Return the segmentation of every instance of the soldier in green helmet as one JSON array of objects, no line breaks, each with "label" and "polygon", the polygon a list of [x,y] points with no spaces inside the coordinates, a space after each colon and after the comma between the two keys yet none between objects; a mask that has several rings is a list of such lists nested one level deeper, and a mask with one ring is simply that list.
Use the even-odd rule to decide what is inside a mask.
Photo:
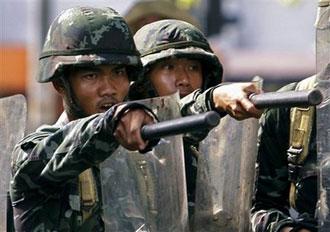
[{"label": "soldier in green helmet", "polygon": [[[257,117],[261,114],[248,99],[248,94],[260,92],[253,83],[221,84],[223,68],[218,58],[213,52],[204,34],[197,28],[191,24],[184,21],[172,19],[162,20],[148,24],[139,29],[134,36],[134,38],[137,48],[140,52],[143,65],[143,76],[138,79],[133,85],[130,93],[132,98],[145,98],[155,96],[163,96],[179,92],[181,99],[182,115],[198,114],[205,111],[214,110],[218,112],[223,116],[228,113],[233,117],[240,120],[250,117]],[[191,215],[194,206],[197,169],[198,145],[201,140],[205,138],[208,133],[208,130],[200,130],[193,134],[185,134],[184,139],[185,163],[189,210]]]},{"label": "soldier in green helmet", "polygon": [[111,8],[76,7],[63,11],[55,20],[50,27],[39,61],[39,82],[52,82],[55,88],[63,98],[64,112],[55,124],[42,126],[19,142],[13,153],[12,176],[10,192],[14,214],[15,231],[104,231],[104,225],[101,216],[102,207],[98,164],[111,155],[120,144],[129,150],[140,150],[146,148],[147,142],[143,141],[140,135],[141,125],[153,123],[153,118],[150,111],[140,104],[118,104],[125,100],[129,90],[129,83],[137,77],[141,67],[139,54],[135,47],[132,36],[126,23],[120,15]]},{"label": "soldier in green helmet", "polygon": [[[229,113],[235,118],[241,120],[250,117],[257,117],[260,113],[248,99],[247,96],[252,93],[260,92],[253,83],[221,84],[223,68],[218,58],[213,52],[204,34],[197,28],[191,24],[180,20],[169,19],[154,22],[146,25],[136,32],[134,36],[134,40],[140,53],[143,66],[143,74],[133,84],[130,94],[132,99],[139,99],[148,97],[161,96],[172,94],[178,91],[182,100],[183,107],[188,101],[190,106],[195,102],[194,98],[201,97],[199,93],[203,93],[203,104],[197,104],[193,107],[188,107],[189,111],[183,114],[194,114],[193,109],[197,110],[217,110],[222,114]],[[193,103],[189,102],[193,99]]]}]

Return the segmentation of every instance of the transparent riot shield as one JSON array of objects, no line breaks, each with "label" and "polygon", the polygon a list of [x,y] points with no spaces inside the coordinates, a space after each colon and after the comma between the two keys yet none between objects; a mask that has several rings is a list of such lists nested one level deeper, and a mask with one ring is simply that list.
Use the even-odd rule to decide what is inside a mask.
[{"label": "transparent riot shield", "polygon": [[26,101],[24,95],[16,95],[11,97],[1,98],[0,101],[0,167],[0,187],[0,231],[7,231],[7,220],[11,220],[6,216],[10,217],[10,211],[11,210],[7,211],[7,201],[9,186],[10,175],[11,159],[11,153],[16,143],[23,137],[25,128],[26,120]]},{"label": "transparent riot shield", "polygon": [[318,16],[316,22],[316,47],[317,55],[316,53],[317,67],[317,76],[318,88],[320,88],[324,96],[323,101],[316,109],[317,131],[317,154],[319,170],[319,198],[318,211],[319,231],[321,232],[330,231],[330,171],[330,108],[330,0],[319,0]]},{"label": "transparent riot shield", "polygon": [[319,176],[319,187],[320,185],[319,194],[319,205],[318,212],[319,220],[320,232],[330,231],[330,122],[330,81],[322,82],[322,88],[325,88],[323,92],[324,96],[324,100],[317,108],[317,147],[318,163],[320,171]]},{"label": "transparent riot shield", "polygon": [[[100,166],[101,174],[103,201],[104,219],[106,231],[117,232],[147,231],[150,232],[184,232],[189,230],[188,225],[188,218],[185,181],[183,150],[182,140],[181,136],[174,136],[161,139],[159,143],[152,151],[145,154],[141,154],[137,152],[130,152],[121,147]],[[144,100],[139,102],[150,107],[157,115],[160,121],[181,117],[178,104],[179,100],[178,94],[167,97],[157,98]]]},{"label": "transparent riot shield", "polygon": [[196,200],[193,227],[193,232],[213,232],[217,231],[236,232],[244,232],[249,231],[250,226],[249,217],[255,174],[255,165],[257,150],[257,141],[258,119],[250,119],[242,121],[237,121],[229,116],[227,116],[221,119],[219,126],[212,130],[204,141],[200,145],[200,154],[198,162],[198,171],[196,193]]}]

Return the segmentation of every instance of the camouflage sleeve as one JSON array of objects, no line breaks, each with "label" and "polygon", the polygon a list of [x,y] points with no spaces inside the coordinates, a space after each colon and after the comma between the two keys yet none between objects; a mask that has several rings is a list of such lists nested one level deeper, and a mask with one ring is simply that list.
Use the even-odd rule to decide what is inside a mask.
[{"label": "camouflage sleeve", "polygon": [[[213,91],[217,86],[216,86],[205,90],[203,93],[200,89],[193,92],[180,100],[180,104],[181,112],[182,116],[195,115],[209,111],[214,110],[213,103],[211,96]],[[185,141],[189,141],[192,143],[197,143],[204,139],[207,135],[209,133],[209,129],[204,129],[206,130],[198,130],[197,132],[189,133],[184,136]],[[221,116],[222,116],[226,115],[222,113]],[[219,86],[224,84],[222,84],[218,85]]]},{"label": "camouflage sleeve", "polygon": [[98,164],[104,160],[118,147],[118,143],[115,139],[112,134],[114,124],[113,115],[113,110],[108,110],[106,113],[92,116],[82,119],[70,122],[62,128],[50,128],[42,129],[32,134],[23,140],[16,148],[14,152],[14,157],[17,157],[13,167],[13,183],[21,189],[28,188],[32,186],[37,187],[44,184],[50,185],[59,185],[64,183],[73,178],[78,176],[81,172],[90,167]]},{"label": "camouflage sleeve", "polygon": [[211,88],[203,92],[199,89],[186,96],[180,100],[181,113],[183,116],[194,115],[212,110],[211,107],[210,103],[208,99],[211,91],[210,92]]},{"label": "camouflage sleeve", "polygon": [[[212,110],[216,110],[213,105],[212,97],[213,91],[216,88],[222,85],[224,85],[227,83],[223,83],[208,89],[202,92],[200,89],[196,90],[192,93],[188,95],[180,100],[181,108],[181,114],[184,116],[190,115],[194,115],[198,114]],[[224,116],[223,112],[221,112],[221,116]]]},{"label": "camouflage sleeve", "polygon": [[[258,232],[278,232],[282,227],[292,225],[293,221],[289,215],[289,204],[288,200],[290,184],[288,180],[287,159],[287,150],[289,142],[289,108],[279,108],[277,109],[269,109],[265,111],[260,120],[260,126],[258,142],[258,153],[256,169],[257,175],[255,186],[255,190],[252,204],[251,215],[251,220],[253,231]],[[283,90],[291,89],[290,86]]]}]

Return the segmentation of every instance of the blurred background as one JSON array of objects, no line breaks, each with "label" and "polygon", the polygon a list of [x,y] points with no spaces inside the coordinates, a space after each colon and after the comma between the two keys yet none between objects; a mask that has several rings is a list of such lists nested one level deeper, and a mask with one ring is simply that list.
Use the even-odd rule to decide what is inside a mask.
[{"label": "blurred background", "polygon": [[36,82],[35,77],[38,71],[38,56],[49,26],[58,13],[64,9],[74,6],[110,6],[123,15],[130,24],[133,32],[143,24],[162,18],[179,18],[195,24],[206,34],[210,41],[213,49],[219,57],[224,66],[224,81],[248,81],[257,75],[264,78],[264,86],[267,91],[275,90],[287,83],[300,80],[315,73],[315,32],[314,23],[316,16],[317,0],[155,0],[127,0],[123,1],[113,0],[0,0],[0,18],[1,22],[0,41],[0,97],[8,96],[19,93],[24,94],[28,101],[28,130],[32,130],[43,123],[53,123],[61,112],[61,100],[54,90],[51,84],[40,84]]}]

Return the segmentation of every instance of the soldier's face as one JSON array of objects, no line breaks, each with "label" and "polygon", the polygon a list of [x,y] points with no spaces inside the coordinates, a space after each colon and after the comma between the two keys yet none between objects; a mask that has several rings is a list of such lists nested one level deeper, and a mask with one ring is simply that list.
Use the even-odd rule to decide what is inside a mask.
[{"label": "soldier's face", "polygon": [[178,90],[180,94],[180,97],[184,97],[195,90],[202,87],[203,79],[202,70],[202,66],[200,62],[196,60],[184,58],[170,58],[159,62],[152,66],[149,75],[150,80],[155,90],[159,96],[163,96],[175,93]]},{"label": "soldier's face", "polygon": [[113,65],[99,65],[90,67],[73,69],[70,73],[69,80],[78,104],[84,111],[88,115],[104,112],[114,105],[123,101],[127,95],[129,90],[129,81],[127,71],[125,66]]}]

